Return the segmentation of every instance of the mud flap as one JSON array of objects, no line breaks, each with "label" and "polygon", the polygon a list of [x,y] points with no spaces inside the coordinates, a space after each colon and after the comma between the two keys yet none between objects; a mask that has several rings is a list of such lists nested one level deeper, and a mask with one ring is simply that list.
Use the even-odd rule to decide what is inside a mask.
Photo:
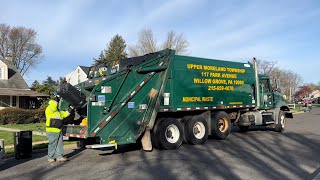
[{"label": "mud flap", "polygon": [[[156,118],[152,119],[152,117],[148,125],[145,130],[144,134],[141,140],[142,146],[144,151],[152,151],[152,145],[151,138],[150,129],[152,129],[155,119]],[[150,107],[150,103],[155,99],[157,94],[158,94],[158,92],[157,90],[152,88],[148,95],[150,97],[150,101],[149,102],[148,107]],[[143,121],[145,120],[144,118]]]},{"label": "mud flap", "polygon": [[141,140],[143,150],[146,151],[152,151],[152,147],[151,138],[150,130],[147,128]]},{"label": "mud flap", "polygon": [[293,118],[293,116],[292,112],[287,111],[283,112],[285,113],[286,118]]}]

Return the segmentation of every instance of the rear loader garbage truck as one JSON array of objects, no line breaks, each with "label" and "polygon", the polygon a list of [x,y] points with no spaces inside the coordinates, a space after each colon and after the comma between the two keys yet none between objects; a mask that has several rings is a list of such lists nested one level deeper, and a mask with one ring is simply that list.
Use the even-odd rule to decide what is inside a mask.
[{"label": "rear loader garbage truck", "polygon": [[191,144],[204,144],[209,136],[219,139],[224,139],[230,134],[231,126],[237,126],[243,131],[248,130],[249,126],[271,126],[276,132],[282,132],[285,128],[286,118],[294,118],[282,96],[277,90],[277,87],[273,88],[269,77],[258,74],[255,61],[246,63],[184,56],[176,55],[174,50],[166,49],[165,50],[143,56],[124,59],[119,61],[119,72],[108,76],[95,77],[77,85],[73,86],[66,82],[60,85],[58,92],[62,99],[60,103],[60,109],[66,109],[70,106],[76,109],[77,114],[81,115],[83,122],[79,125],[65,125],[63,131],[65,136],[78,139],[81,145],[87,148],[115,148],[119,145],[134,143],[141,141],[144,150],[150,150],[154,147],[160,149],[177,149],[183,142]]}]

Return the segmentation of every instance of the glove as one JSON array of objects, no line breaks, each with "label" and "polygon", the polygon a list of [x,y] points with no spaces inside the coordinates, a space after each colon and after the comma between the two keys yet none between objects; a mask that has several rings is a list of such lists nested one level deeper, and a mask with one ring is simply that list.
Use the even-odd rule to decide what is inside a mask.
[{"label": "glove", "polygon": [[74,109],[70,106],[69,105],[68,111],[71,115],[74,111]]},{"label": "glove", "polygon": [[54,100],[59,103],[60,98],[56,96],[55,98],[54,96]]}]

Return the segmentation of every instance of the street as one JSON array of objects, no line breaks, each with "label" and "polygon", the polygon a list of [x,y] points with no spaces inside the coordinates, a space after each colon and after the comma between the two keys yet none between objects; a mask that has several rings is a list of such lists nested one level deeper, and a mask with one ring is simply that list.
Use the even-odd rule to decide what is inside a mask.
[{"label": "street", "polygon": [[66,149],[66,154],[70,161],[63,163],[57,163],[49,164],[47,161],[46,152],[38,153],[34,154],[32,159],[21,160],[9,159],[0,165],[0,179],[119,179],[229,179],[305,179],[311,179],[320,173],[320,108],[313,108],[311,112],[294,115],[294,119],[287,119],[286,129],[284,133],[277,133],[268,128],[263,127],[251,128],[249,132],[242,133],[235,127],[226,140],[209,139],[205,145],[191,146],[184,143],[178,150],[154,150],[151,152],[143,152],[138,145],[134,145],[127,147],[123,147],[117,152],[113,153],[106,151],[85,149],[87,150],[79,150],[75,148],[70,148]]}]

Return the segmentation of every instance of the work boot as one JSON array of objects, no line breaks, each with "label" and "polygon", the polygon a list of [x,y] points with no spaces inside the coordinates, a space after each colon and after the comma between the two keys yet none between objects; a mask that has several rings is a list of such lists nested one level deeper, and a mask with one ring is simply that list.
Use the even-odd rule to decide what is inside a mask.
[{"label": "work boot", "polygon": [[68,159],[64,157],[59,157],[61,158],[57,158],[58,163],[59,162],[63,162],[68,161]]},{"label": "work boot", "polygon": [[50,159],[49,157],[48,162],[51,163],[55,162],[55,159],[51,158]]}]

